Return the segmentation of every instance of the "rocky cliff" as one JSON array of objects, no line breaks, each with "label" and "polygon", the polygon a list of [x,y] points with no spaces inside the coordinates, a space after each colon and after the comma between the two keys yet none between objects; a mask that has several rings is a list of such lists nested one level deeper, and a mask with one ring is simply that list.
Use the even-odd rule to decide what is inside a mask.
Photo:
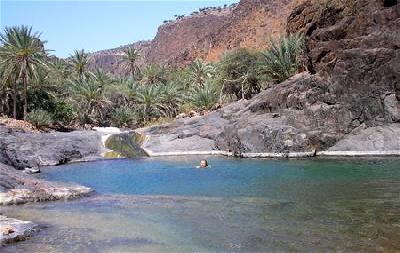
[{"label": "rocky cliff", "polygon": [[292,9],[302,1],[298,0],[242,0],[234,7],[222,14],[218,14],[218,12],[213,12],[191,16],[180,21],[160,26],[157,34],[153,41],[147,59],[151,62],[158,62],[172,64],[187,64],[197,58],[213,61],[219,60],[222,54],[235,48],[242,47],[257,49],[262,49],[266,47],[271,37],[275,37],[285,32],[286,26],[286,20]]},{"label": "rocky cliff", "polygon": [[101,69],[109,73],[117,75],[122,75],[127,74],[125,70],[121,67],[121,62],[123,51],[124,50],[129,47],[133,47],[137,49],[142,56],[137,62],[140,67],[146,64],[145,57],[148,53],[151,43],[150,41],[140,41],[129,45],[121,46],[117,48],[109,49],[96,52],[90,54],[90,70],[94,70],[97,68]]},{"label": "rocky cliff", "polygon": [[[147,42],[141,42],[133,44],[141,53],[142,59],[139,65],[146,63],[153,63],[175,65],[181,66],[191,63],[194,59],[199,58],[208,61],[217,61],[226,52],[239,47],[243,47],[255,49],[262,49],[266,47],[271,39],[286,32],[286,20],[293,8],[305,0],[242,0],[237,4],[225,8],[207,9],[200,12],[195,12],[191,15],[186,17],[180,17],[175,21],[168,22],[160,26],[154,40]],[[92,68],[98,67],[103,69],[112,73],[122,73],[117,63],[120,59],[121,51],[127,46],[114,49],[97,52],[92,54]]]},{"label": "rocky cliff", "polygon": [[338,0],[334,1],[307,1],[295,8],[287,19],[287,32],[303,32],[306,36],[308,72],[300,74],[287,81],[269,88],[248,101],[240,101],[202,117],[178,120],[171,124],[138,130],[148,136],[149,140],[145,144],[145,148],[159,152],[171,151],[171,145],[164,143],[173,143],[174,150],[227,150],[239,155],[246,153],[316,151],[326,150],[337,151],[341,148],[347,150],[396,152],[400,150],[400,99],[399,94],[400,74],[400,6],[397,1]]}]

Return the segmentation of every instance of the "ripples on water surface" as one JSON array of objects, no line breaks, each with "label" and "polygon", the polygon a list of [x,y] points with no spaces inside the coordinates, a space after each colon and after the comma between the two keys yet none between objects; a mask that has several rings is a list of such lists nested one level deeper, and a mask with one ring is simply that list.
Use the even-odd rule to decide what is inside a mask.
[{"label": "ripples on water surface", "polygon": [[44,227],[39,234],[27,241],[4,248],[5,252],[177,252],[263,252],[280,251],[323,252],[330,251],[361,252],[400,252],[400,159],[254,160],[242,160],[217,157],[208,157],[211,168],[204,170],[192,168],[200,161],[200,157],[184,158],[154,158],[134,160],[118,160],[76,164],[46,169],[42,176],[52,180],[76,182],[94,188],[99,194],[91,197],[69,202],[50,202],[3,208],[5,214],[18,218],[32,220]]}]

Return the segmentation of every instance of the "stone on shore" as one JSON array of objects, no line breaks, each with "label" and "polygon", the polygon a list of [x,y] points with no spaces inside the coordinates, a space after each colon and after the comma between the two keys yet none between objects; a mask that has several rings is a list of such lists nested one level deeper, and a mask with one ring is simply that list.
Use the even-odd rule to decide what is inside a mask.
[{"label": "stone on shore", "polygon": [[17,170],[9,166],[0,163],[0,205],[6,205],[21,204],[29,202],[35,202],[55,200],[66,199],[71,199],[87,195],[93,191],[90,188],[82,186],[71,184],[52,182],[50,182],[38,179],[33,176]]},{"label": "stone on shore", "polygon": [[35,233],[38,229],[38,225],[30,221],[23,221],[11,218],[5,217],[7,216],[0,215],[0,248],[6,244],[19,241],[23,241],[27,239]]},{"label": "stone on shore", "polygon": [[343,139],[338,142],[332,147],[327,150],[330,151],[393,151],[397,150],[400,151],[400,124],[388,124],[390,125],[371,127],[364,129],[357,130],[348,135]]}]

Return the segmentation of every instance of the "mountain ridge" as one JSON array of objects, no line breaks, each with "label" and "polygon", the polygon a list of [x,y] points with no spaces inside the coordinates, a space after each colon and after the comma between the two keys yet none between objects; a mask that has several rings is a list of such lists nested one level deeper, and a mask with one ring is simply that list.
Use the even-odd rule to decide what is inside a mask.
[{"label": "mountain ridge", "polygon": [[242,47],[258,50],[266,48],[271,38],[275,38],[286,33],[286,21],[292,9],[305,0],[257,0],[253,1],[247,0],[241,0],[239,3],[224,7],[202,8],[199,12],[195,11],[189,16],[177,16],[175,21],[166,20],[159,27],[156,35],[153,40],[136,42],[125,46],[98,51],[90,54],[92,58],[91,69],[99,68],[114,74],[120,74],[124,71],[115,63],[119,61],[119,53],[128,46],[134,46],[142,56],[138,63],[139,67],[148,64],[161,64],[180,67],[188,65],[197,58],[210,62],[218,61],[224,53]]}]

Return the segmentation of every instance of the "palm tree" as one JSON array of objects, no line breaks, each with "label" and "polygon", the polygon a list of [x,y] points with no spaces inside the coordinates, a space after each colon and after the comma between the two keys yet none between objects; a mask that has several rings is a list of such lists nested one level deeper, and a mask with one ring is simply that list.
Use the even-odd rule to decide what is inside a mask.
[{"label": "palm tree", "polygon": [[297,34],[290,34],[289,36],[280,38],[279,40],[271,40],[271,47],[263,54],[264,58],[264,63],[261,67],[261,72],[265,74],[269,79],[277,82],[281,82],[287,79],[293,75],[298,71],[300,65],[300,61],[304,48],[304,36]]},{"label": "palm tree", "polygon": [[160,93],[161,99],[163,106],[163,111],[165,115],[169,117],[173,117],[177,115],[179,110],[179,105],[182,100],[182,94],[180,89],[179,91],[178,85],[174,82],[171,81],[166,84],[161,86],[160,87]]},{"label": "palm tree", "polygon": [[96,69],[93,74],[93,78],[101,87],[105,87],[110,85],[115,82],[114,81],[112,77],[107,73],[99,69]]},{"label": "palm tree", "polygon": [[8,108],[8,94],[7,90],[11,87],[12,87],[12,97],[13,107],[12,109],[13,113],[13,118],[17,119],[17,93],[18,93],[16,76],[17,70],[13,71],[12,72],[7,78],[5,73],[6,67],[6,66],[1,65],[0,68],[0,74],[3,78],[1,81],[1,91],[2,89],[1,95],[5,98],[1,100],[2,104],[1,108],[4,109],[4,105],[7,105]]},{"label": "palm tree", "polygon": [[131,81],[126,81],[122,83],[125,91],[126,99],[127,104],[133,104],[138,96],[138,92],[139,86],[137,82]]},{"label": "palm tree", "polygon": [[195,61],[190,64],[188,68],[189,74],[189,79],[191,83],[196,84],[196,86],[201,87],[203,86],[206,79],[211,78],[215,71],[215,67],[210,64],[205,63],[202,61],[198,59],[195,60]]},{"label": "palm tree", "polygon": [[72,66],[75,71],[80,79],[81,79],[86,75],[88,70],[87,69],[89,62],[89,57],[87,53],[85,53],[84,49],[80,49],[82,50],[75,50],[73,55],[70,56]]},{"label": "palm tree", "polygon": [[198,87],[194,88],[194,89],[189,99],[190,99],[191,103],[198,109],[203,110],[208,110],[215,106],[218,102],[219,98],[218,90],[215,84],[209,79],[204,83],[203,87]]},{"label": "palm tree", "polygon": [[[28,87],[30,79],[37,79],[38,75],[38,69],[42,66],[47,66],[44,61],[47,57],[46,51],[43,46],[46,42],[40,40],[40,34],[37,32],[33,33],[31,27],[23,26],[17,27],[5,28],[4,33],[0,35],[0,40],[3,45],[0,51],[0,57],[1,61],[0,64],[5,67],[3,75],[3,81],[10,80],[11,76],[16,74],[16,80],[21,79],[23,83],[24,88],[23,97],[24,95],[23,116],[24,120],[26,120],[28,103]],[[14,86],[14,93],[16,89]]]},{"label": "palm tree", "polygon": [[141,55],[139,53],[134,47],[130,47],[126,49],[123,52],[121,63],[123,68],[124,68],[127,73],[131,74],[132,78],[132,80],[136,80],[135,79],[136,74],[139,72],[139,69],[137,65],[137,61]]},{"label": "palm tree", "polygon": [[64,60],[58,58],[54,58],[56,59],[53,59],[50,65],[50,79],[55,81],[58,84],[62,84],[66,81],[70,74],[70,72],[67,65]]},{"label": "palm tree", "polygon": [[108,102],[104,95],[103,88],[99,83],[94,80],[77,78],[73,78],[70,82],[70,85],[74,99],[74,101],[78,103],[77,105],[81,110],[85,119],[85,121],[89,120],[91,122],[98,122],[102,120],[104,115],[103,111],[104,111],[105,106]]},{"label": "palm tree", "polygon": [[143,119],[144,121],[148,121],[151,115],[158,116],[161,112],[162,114],[163,105],[160,92],[159,86],[155,85],[142,85],[138,90],[137,103],[142,107],[143,113]]},{"label": "palm tree", "polygon": [[142,76],[141,83],[147,85],[152,85],[160,83],[165,83],[167,78],[166,75],[166,71],[164,66],[155,64],[151,64],[146,66],[142,73]]}]

